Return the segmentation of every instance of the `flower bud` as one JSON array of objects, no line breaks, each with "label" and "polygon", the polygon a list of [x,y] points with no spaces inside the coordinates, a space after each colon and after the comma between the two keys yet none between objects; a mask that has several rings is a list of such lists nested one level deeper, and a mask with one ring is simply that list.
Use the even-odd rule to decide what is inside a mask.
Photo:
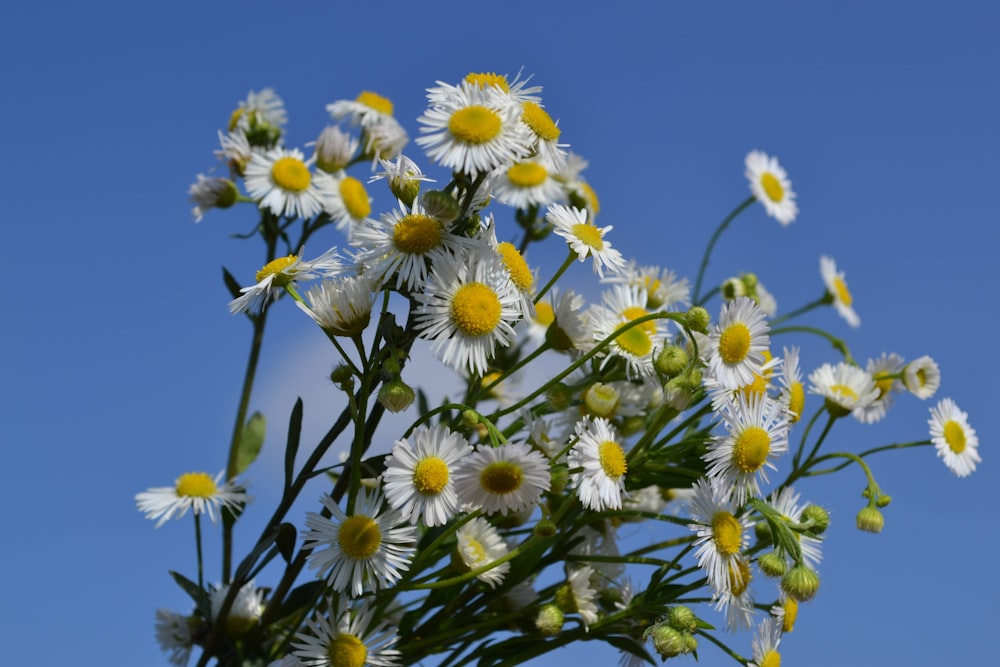
[{"label": "flower bud", "polygon": [[472,428],[480,424],[480,415],[475,410],[467,409],[461,412],[461,419],[464,426],[468,428]]},{"label": "flower bud", "polygon": [[568,484],[569,478],[568,470],[563,466],[553,466],[550,475],[550,489],[551,493],[558,496],[562,494]]},{"label": "flower bud", "polygon": [[745,273],[740,276],[740,280],[745,287],[748,293],[752,293],[756,288],[758,284],[758,278],[756,274],[752,273]]},{"label": "flower bud", "polygon": [[546,538],[551,537],[557,533],[558,528],[554,522],[548,519],[541,519],[535,526],[533,530],[535,535],[541,538]]},{"label": "flower bud", "polygon": [[681,605],[669,608],[667,621],[670,626],[679,631],[686,632],[694,632],[697,628],[697,619],[694,613],[688,607]]},{"label": "flower bud", "polygon": [[409,178],[404,175],[388,178],[390,190],[396,198],[408,207],[412,207],[414,201],[420,192],[421,182],[419,179]]},{"label": "flower bud", "polygon": [[449,194],[443,191],[433,190],[424,193],[421,198],[422,205],[426,213],[436,218],[446,225],[456,220],[461,213],[461,208],[458,202]]},{"label": "flower bud", "polygon": [[765,521],[761,520],[756,522],[754,526],[755,535],[758,542],[766,544],[771,544],[773,539],[769,524]]},{"label": "flower bud", "polygon": [[388,410],[393,413],[398,413],[403,411],[409,407],[415,400],[415,394],[413,389],[399,378],[382,386],[379,391],[378,396],[378,401]]},{"label": "flower bud", "polygon": [[826,531],[829,526],[830,521],[829,514],[825,509],[819,506],[810,504],[805,507],[802,512],[801,519],[803,522],[812,523],[811,530],[814,534],[821,534]]},{"label": "flower bud", "polygon": [[866,506],[857,514],[856,521],[858,529],[867,532],[876,533],[880,533],[884,526],[884,518],[882,514],[876,507],[870,506]]},{"label": "flower bud", "polygon": [[684,641],[684,648],[685,652],[692,653],[697,650],[698,644],[697,638],[691,633],[682,633],[682,637]]},{"label": "flower bud", "polygon": [[880,508],[888,506],[892,500],[891,496],[884,494],[880,494],[876,500],[876,506]]},{"label": "flower bud", "polygon": [[769,577],[781,577],[786,573],[787,567],[785,559],[774,552],[768,552],[761,555],[758,560],[758,566],[763,573]]},{"label": "flower bud", "polygon": [[358,142],[352,137],[335,126],[327,126],[320,134],[316,142],[315,152],[317,168],[328,173],[334,173],[346,168],[353,158],[358,148]]},{"label": "flower bud", "polygon": [[747,295],[747,288],[743,281],[738,278],[728,278],[720,287],[720,292],[723,297],[728,300],[732,300],[739,296],[743,296]]},{"label": "flower bud", "polygon": [[554,411],[559,411],[568,408],[572,400],[573,392],[568,386],[563,383],[556,383],[545,393],[549,404]]},{"label": "flower bud", "polygon": [[677,376],[667,381],[663,388],[663,396],[664,402],[679,411],[685,410],[690,403],[694,392],[688,380],[685,376]]},{"label": "flower bud", "polygon": [[702,333],[707,333],[709,324],[711,319],[707,310],[700,306],[695,306],[690,308],[686,315],[686,323],[689,329]]},{"label": "flower bud", "polygon": [[541,634],[547,637],[552,637],[560,633],[564,623],[564,613],[554,604],[545,604],[539,611],[534,624]]},{"label": "flower bud", "polygon": [[646,631],[646,638],[652,643],[655,649],[664,659],[678,656],[686,651],[686,644],[681,632],[665,624],[656,624]]},{"label": "flower bud", "polygon": [[782,578],[781,583],[781,588],[790,596],[798,601],[808,601],[815,595],[819,587],[820,581],[818,575],[811,569],[803,565],[796,565],[789,570]]},{"label": "flower bud", "polygon": [[619,402],[619,393],[613,386],[597,382],[593,384],[585,390],[583,398],[584,404],[588,412],[595,417],[610,417],[614,414]]},{"label": "flower bud", "polygon": [[345,391],[350,391],[353,387],[353,373],[350,367],[345,364],[340,364],[331,372],[330,376],[331,382],[338,386],[340,388]]},{"label": "flower bud", "polygon": [[654,361],[654,368],[664,380],[677,376],[686,368],[689,362],[689,357],[686,351],[680,347],[671,345],[663,348],[657,355]]}]

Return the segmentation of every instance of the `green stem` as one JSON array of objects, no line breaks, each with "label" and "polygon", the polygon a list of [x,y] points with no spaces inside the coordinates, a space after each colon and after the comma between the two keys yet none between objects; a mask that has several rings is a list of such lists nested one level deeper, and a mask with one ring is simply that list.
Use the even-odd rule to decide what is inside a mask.
[{"label": "green stem", "polygon": [[699,297],[704,276],[710,257],[716,243],[721,235],[738,215],[755,201],[755,196],[751,196],[734,209],[722,222],[713,234],[707,246],[701,262],[694,290],[693,305],[703,305]]},{"label": "green stem", "polygon": [[831,303],[830,294],[825,292],[822,297],[801,307],[786,314],[772,318],[769,323],[773,327],[783,322],[790,320],[818,307]]},{"label": "green stem", "polygon": [[567,258],[552,277],[538,293],[533,300],[536,304],[540,301],[545,294],[557,281],[573,262],[578,255],[570,248]]},{"label": "green stem", "polygon": [[199,589],[204,590],[203,562],[202,539],[200,523],[200,515],[196,511],[193,515],[194,519],[196,546],[197,563],[198,583]]},{"label": "green stem", "polygon": [[844,356],[847,363],[852,364],[856,363],[853,358],[844,341],[836,337],[821,329],[805,326],[786,326],[770,330],[770,335],[774,336],[785,333],[798,332],[808,333],[816,335],[826,339]]}]

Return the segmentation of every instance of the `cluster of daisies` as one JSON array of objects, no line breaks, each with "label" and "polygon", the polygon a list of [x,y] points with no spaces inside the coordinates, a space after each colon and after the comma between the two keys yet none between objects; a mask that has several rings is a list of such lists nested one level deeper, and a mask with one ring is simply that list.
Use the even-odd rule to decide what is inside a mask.
[{"label": "cluster of daisies", "polygon": [[[409,304],[408,325],[441,362],[466,378],[471,402],[498,399],[495,415],[473,413],[453,422],[425,423],[423,416],[390,448],[378,477],[363,480],[349,498],[339,487],[321,497],[322,511],[307,513],[300,540],[309,565],[324,583],[323,602],[288,639],[280,667],[394,665],[402,659],[395,630],[402,612],[377,603],[379,593],[411,585],[410,576],[428,566],[417,546],[432,530],[451,555],[450,577],[504,595],[512,609],[529,609],[542,636],[558,635],[568,615],[588,630],[603,616],[627,610],[637,593],[627,578],[617,532],[621,522],[599,517],[576,523],[562,537],[572,541],[562,583],[542,594],[529,581],[507,582],[512,562],[535,532],[505,530],[536,520],[548,536],[566,529],[567,513],[633,512],[637,516],[669,513],[664,489],[629,467],[651,456],[648,430],[699,405],[709,434],[698,454],[703,475],[672,494],[684,498],[683,524],[694,533],[694,560],[729,630],[753,628],[757,614],[753,569],[780,581],[770,615],[758,624],[750,664],[777,665],[780,637],[794,625],[799,603],[815,595],[827,514],[788,485],[769,489],[769,474],[785,456],[800,471],[816,453],[790,455],[789,434],[813,399],[816,412],[869,424],[881,420],[903,390],[927,400],[940,387],[939,367],[927,356],[909,362],[888,353],[861,366],[850,360],[820,365],[804,380],[797,346],[774,350],[771,334],[778,303],[753,273],[730,277],[717,290],[722,302],[714,321],[685,280],[667,268],[626,261],[608,238],[613,226],[598,226],[599,199],[581,174],[588,164],[561,142],[561,129],[542,105],[541,88],[522,78],[474,72],[455,85],[441,82],[429,89],[415,144],[451,178],[440,190],[425,190],[433,181],[404,150],[410,143],[389,99],[371,91],[327,105],[333,123],[302,149],[284,145],[287,112],[273,90],[251,93],[235,110],[215,152],[228,176],[198,176],[190,191],[196,221],[211,209],[246,204],[259,209],[263,228],[277,240],[299,219],[309,234],[329,224],[344,234],[344,243],[312,257],[297,247],[267,262],[229,304],[230,311],[255,317],[287,296],[334,341],[348,337],[363,352],[377,302],[395,292]],[[228,636],[242,640],[267,613],[267,592],[250,581],[236,592],[222,585],[207,593],[208,605],[188,615],[158,611],[156,636],[175,665],[183,665],[223,612]],[[249,498],[240,481],[187,472],[171,486],[137,494],[138,508],[159,525],[175,517],[241,513]],[[930,411],[930,442],[953,473],[967,476],[979,461],[976,435],[956,403],[946,398]],[[790,179],[775,158],[754,150],[744,160],[751,196],[784,226],[799,213]],[[653,627],[628,626],[631,637],[648,640],[664,658],[694,651],[696,623],[689,609],[677,607]],[[571,364],[542,398],[514,393],[510,361],[544,352],[561,353]],[[830,257],[821,257],[822,305],[831,305],[852,327],[860,324],[844,274]],[[550,233],[566,241],[567,262],[542,286],[524,248]],[[603,289],[590,305],[582,295],[555,283],[574,260],[589,262]],[[517,246],[494,218],[493,205],[513,208],[524,240]],[[395,200],[387,212],[373,215],[372,185],[386,185]],[[414,394],[393,369],[403,393],[382,404],[395,412],[409,408]],[[373,175],[365,182],[347,173],[356,164],[370,165]],[[886,498],[871,486],[869,509],[877,513]],[[859,528],[874,529],[877,521],[858,517]],[[635,653],[625,653],[622,662],[637,665]]]}]

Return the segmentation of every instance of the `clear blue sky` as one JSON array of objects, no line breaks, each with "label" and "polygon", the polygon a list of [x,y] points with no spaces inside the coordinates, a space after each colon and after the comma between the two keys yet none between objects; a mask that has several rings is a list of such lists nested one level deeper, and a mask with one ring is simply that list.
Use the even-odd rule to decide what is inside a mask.
[{"label": "clear blue sky", "polygon": [[[958,480],[925,448],[873,460],[878,481],[894,497],[882,535],[859,534],[853,526],[864,478],[850,473],[799,488],[806,498],[829,506],[834,522],[824,548],[823,587],[781,646],[786,663],[822,667],[849,664],[985,664],[994,655],[999,585],[993,569],[1000,536],[993,338],[1000,321],[995,307],[1000,87],[1000,10],[995,3],[623,3],[510,2],[487,3],[175,3],[9,3],[0,11],[3,105],[0,137],[8,307],[0,334],[3,384],[0,414],[3,526],[0,661],[6,664],[166,665],[152,634],[156,607],[186,610],[189,603],[165,572],[192,569],[191,522],[170,523],[157,531],[134,507],[133,494],[191,469],[222,469],[246,351],[246,326],[227,312],[220,265],[249,276],[259,265],[258,247],[228,237],[254,224],[248,216],[211,212],[200,226],[191,222],[187,185],[212,166],[217,131],[247,91],[273,85],[290,108],[289,146],[310,141],[326,121],[325,104],[371,88],[394,99],[398,119],[415,135],[425,87],[475,71],[532,72],[567,141],[592,163],[585,175],[601,197],[602,224],[614,224],[614,245],[643,264],[661,263],[693,278],[704,243],[718,221],[747,195],[742,158],[755,147],[780,157],[798,193],[801,214],[786,230],[754,206],[719,244],[712,268],[756,271],[784,311],[820,296],[819,255],[831,254],[846,273],[863,326],[853,332],[829,310],[808,320],[846,337],[858,359],[894,351],[909,359],[930,353],[943,370],[942,390],[968,412],[985,462],[971,478]],[[322,378],[333,359],[310,356],[318,341],[306,319],[286,308],[267,341],[255,405],[273,420],[261,465],[249,473],[262,511],[277,492],[270,471],[293,398],[304,391],[308,418],[321,425]],[[904,397],[885,424],[843,432],[851,450],[926,437],[927,403]],[[557,652],[540,665],[614,661],[618,651],[594,645]],[[812,341],[805,368],[835,359]],[[700,664],[735,664],[707,647]]]}]

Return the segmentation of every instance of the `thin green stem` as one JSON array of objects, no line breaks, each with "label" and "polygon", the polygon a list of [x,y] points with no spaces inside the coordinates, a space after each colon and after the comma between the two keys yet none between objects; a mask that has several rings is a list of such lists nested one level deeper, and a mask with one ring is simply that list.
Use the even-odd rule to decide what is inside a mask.
[{"label": "thin green stem", "polygon": [[830,294],[825,292],[822,297],[799,308],[783,315],[775,317],[770,320],[770,326],[774,327],[783,322],[790,320],[818,307],[831,303]]},{"label": "thin green stem", "polygon": [[193,514],[194,520],[197,563],[198,585],[200,590],[204,590],[204,572],[201,530],[200,519],[200,514],[196,512]]},{"label": "thin green stem", "polygon": [[844,356],[846,362],[850,364],[856,364],[844,341],[821,329],[805,326],[786,326],[777,328],[771,330],[770,335],[774,336],[785,333],[798,332],[813,334],[824,338],[830,342],[834,348]]},{"label": "thin green stem", "polygon": [[536,304],[540,301],[545,294],[556,282],[574,261],[577,257],[577,255],[571,248],[566,259],[552,277],[538,293],[533,300]]},{"label": "thin green stem", "polygon": [[751,196],[734,209],[722,222],[713,234],[707,246],[701,262],[694,289],[693,305],[702,305],[702,301],[699,297],[704,276],[714,247],[721,235],[738,215],[755,201],[755,196]]}]

